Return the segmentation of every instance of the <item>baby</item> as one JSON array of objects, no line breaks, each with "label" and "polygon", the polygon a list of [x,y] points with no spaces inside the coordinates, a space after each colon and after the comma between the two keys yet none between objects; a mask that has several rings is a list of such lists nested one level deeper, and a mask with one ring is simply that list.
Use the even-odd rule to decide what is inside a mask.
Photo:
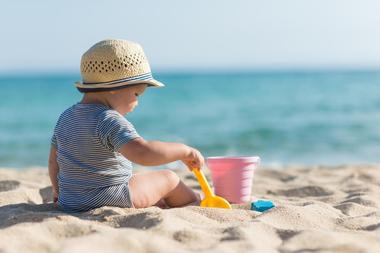
[{"label": "baby", "polygon": [[54,200],[63,211],[84,211],[103,206],[110,206],[144,208],[155,205],[162,207],[177,207],[199,203],[201,196],[185,185],[172,170],[159,170],[132,174],[132,162],[146,166],[156,166],[179,160],[186,164],[189,169],[201,169],[204,164],[204,158],[198,150],[180,143],[175,143],[156,141],[147,141],[140,136],[130,122],[123,116],[132,111],[138,104],[138,99],[144,92],[147,87],[163,87],[163,84],[153,79],[148,61],[140,45],[126,40],[104,40],[94,45],[81,58],[81,73],[83,82],[76,83],[77,90],[84,93],[82,100],[66,110],[60,115],[52,137],[49,161],[49,173],[52,184]]}]

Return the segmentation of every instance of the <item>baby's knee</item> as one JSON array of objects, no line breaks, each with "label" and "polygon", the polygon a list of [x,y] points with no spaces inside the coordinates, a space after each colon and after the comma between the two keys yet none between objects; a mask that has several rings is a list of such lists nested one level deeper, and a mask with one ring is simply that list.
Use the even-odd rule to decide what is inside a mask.
[{"label": "baby's knee", "polygon": [[175,187],[179,184],[180,180],[179,176],[173,171],[171,170],[163,170],[162,173],[164,174],[165,178],[169,184],[173,186],[174,187]]}]

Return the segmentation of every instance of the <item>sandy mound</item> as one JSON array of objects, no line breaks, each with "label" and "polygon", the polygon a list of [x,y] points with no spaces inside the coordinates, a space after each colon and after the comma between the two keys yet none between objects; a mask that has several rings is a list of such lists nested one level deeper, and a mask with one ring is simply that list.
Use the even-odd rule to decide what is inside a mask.
[{"label": "sandy mound", "polygon": [[[278,207],[264,213],[249,211],[249,204],[233,206],[233,210],[194,207],[193,206],[163,210],[157,207],[142,209],[127,209],[112,207],[102,207],[88,212],[71,215],[56,210],[50,202],[51,196],[47,170],[42,168],[31,169],[20,171],[9,169],[0,169],[0,252],[71,252],[193,252],[197,251],[208,252],[380,252],[380,167],[372,166],[355,166],[325,167],[317,166],[308,168],[303,167],[291,167],[275,169],[263,168],[259,169],[254,177],[253,195],[258,198],[272,199]],[[189,186],[199,189],[195,179],[186,169],[176,171]]]}]

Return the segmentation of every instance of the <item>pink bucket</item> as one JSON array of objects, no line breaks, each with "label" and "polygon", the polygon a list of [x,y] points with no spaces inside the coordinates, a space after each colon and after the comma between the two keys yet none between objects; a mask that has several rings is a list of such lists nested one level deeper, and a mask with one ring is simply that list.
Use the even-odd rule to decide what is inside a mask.
[{"label": "pink bucket", "polygon": [[209,169],[210,169],[215,194],[226,199],[231,203],[242,203],[251,201],[251,194],[252,184],[255,168],[260,164],[260,158],[256,156],[252,157],[208,157],[206,161]]}]

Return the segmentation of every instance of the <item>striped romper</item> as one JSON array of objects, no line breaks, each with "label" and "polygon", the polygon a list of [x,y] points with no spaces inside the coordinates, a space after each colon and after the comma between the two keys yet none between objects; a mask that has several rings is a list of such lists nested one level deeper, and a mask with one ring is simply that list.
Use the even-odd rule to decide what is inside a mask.
[{"label": "striped romper", "polygon": [[134,128],[132,124],[116,111],[100,104],[84,104],[78,103],[69,108],[61,114],[56,125],[52,139],[52,144],[57,150],[57,162],[59,167],[58,180],[59,189],[58,206],[65,211],[84,211],[103,206],[133,207],[128,186],[128,182],[132,175],[132,163],[121,154],[118,151],[124,144],[136,138],[140,137]]}]

